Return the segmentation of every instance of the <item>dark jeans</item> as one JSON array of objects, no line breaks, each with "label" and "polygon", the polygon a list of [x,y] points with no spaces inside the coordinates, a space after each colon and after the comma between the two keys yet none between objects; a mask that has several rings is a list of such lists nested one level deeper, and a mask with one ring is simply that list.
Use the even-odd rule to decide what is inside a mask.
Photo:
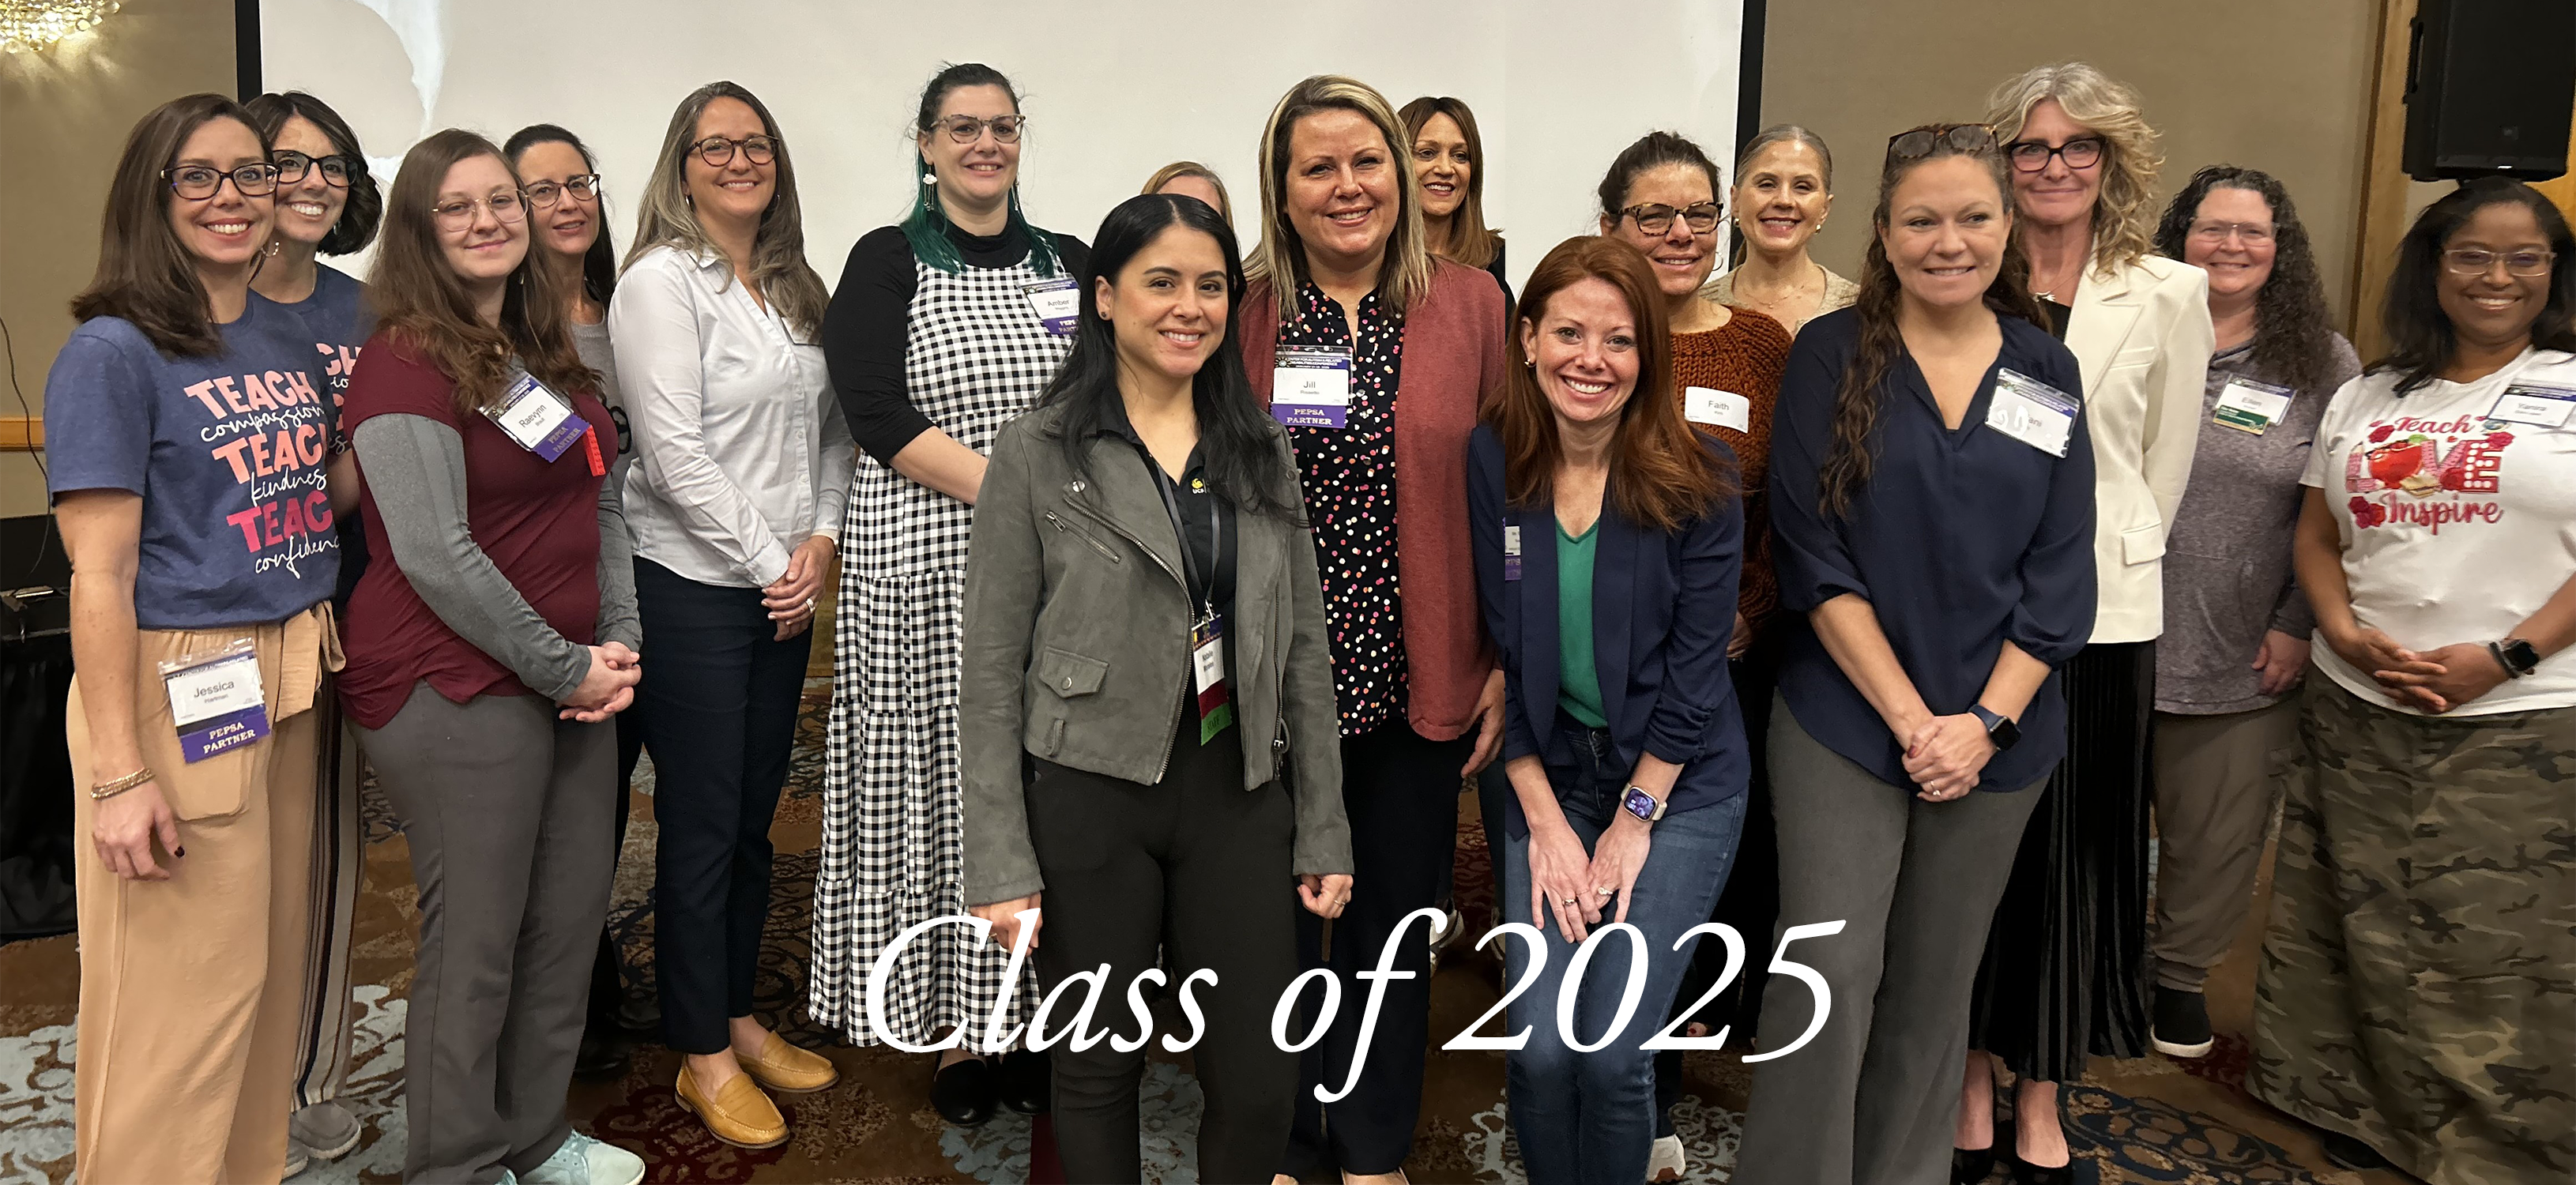
[{"label": "dark jeans", "polygon": [[[1692,951],[1675,949],[1684,933],[1707,920],[1727,877],[1744,824],[1747,796],[1741,793],[1717,803],[1668,815],[1654,825],[1648,858],[1634,881],[1626,922],[1642,935],[1643,958],[1639,961],[1633,936],[1607,935],[1587,966],[1573,1008],[1573,1039],[1588,1043],[1604,1040],[1626,994],[1633,960],[1644,962],[1643,987],[1626,1027],[1602,1049],[1581,1053],[1568,1045],[1556,1019],[1565,974],[1578,948],[1549,917],[1546,963],[1507,1011],[1506,1033],[1529,1032],[1526,1048],[1506,1056],[1510,1117],[1531,1182],[1633,1185],[1644,1178],[1656,1121],[1654,1055],[1638,1046],[1664,1025]],[[1588,852],[1619,815],[1632,769],[1617,761],[1607,730],[1587,728],[1559,717],[1577,764],[1546,771],[1564,816]],[[1529,907],[1531,836],[1510,838],[1502,855],[1502,899],[1515,921]],[[1507,982],[1517,986],[1531,972],[1528,945],[1507,938]],[[1615,902],[1603,911],[1605,925],[1615,916]],[[1720,945],[1694,939],[1694,947]]]},{"label": "dark jeans", "polygon": [[[1189,995],[1205,1012],[1205,1034],[1191,1051],[1206,1107],[1198,1132],[1199,1179],[1212,1182],[1266,1181],[1278,1162],[1292,1119],[1298,1060],[1269,1039],[1270,1012],[1296,973],[1293,805],[1282,781],[1245,791],[1239,727],[1201,745],[1194,713],[1189,713],[1173,742],[1164,778],[1150,786],[1038,761],[1025,794],[1031,839],[1044,876],[1043,923],[1035,963],[1050,989],[1073,973],[1108,967],[1093,1028],[1133,1040],[1137,1026],[1126,1003],[1129,986],[1163,954],[1169,980],[1156,995],[1169,996],[1197,969],[1213,970],[1218,982],[1193,984]],[[1123,1053],[1106,1040],[1083,1052],[1063,1043],[1052,1047],[1054,1130],[1067,1180],[1087,1183],[1141,1181],[1138,1094],[1146,1048]],[[1051,1036],[1079,1009],[1083,988],[1075,987],[1049,1017]]]},{"label": "dark jeans", "polygon": [[[1297,914],[1299,954],[1302,968],[1330,967],[1341,980],[1345,997],[1327,1033],[1302,1055],[1295,1124],[1280,1172],[1306,1179],[1331,1179],[1337,1171],[1365,1175],[1393,1172],[1407,1159],[1418,1118],[1429,1031],[1428,942],[1417,925],[1399,945],[1394,970],[1413,972],[1414,978],[1388,982],[1375,1029],[1365,1052],[1356,1047],[1369,984],[1354,977],[1374,968],[1393,930],[1410,912],[1432,906],[1454,860],[1460,773],[1473,749],[1473,732],[1451,741],[1426,740],[1399,717],[1368,733],[1342,739],[1343,791],[1356,867],[1354,895],[1332,930],[1329,959],[1323,954],[1323,920],[1301,910]],[[1366,1053],[1360,1078],[1351,1093],[1328,1106],[1314,1099],[1315,1085],[1339,1092],[1357,1052]],[[1304,996],[1293,1035],[1306,1035],[1315,1016],[1320,988]]]},{"label": "dark jeans", "polygon": [[812,634],[777,641],[758,589],[703,585],[639,557],[635,574],[647,664],[637,706],[656,765],[657,865],[656,900],[656,969],[666,1041],[676,1052],[710,1054],[729,1047],[728,1018],[750,1015],[761,934],[768,913],[773,852],[768,833],[788,765]]}]

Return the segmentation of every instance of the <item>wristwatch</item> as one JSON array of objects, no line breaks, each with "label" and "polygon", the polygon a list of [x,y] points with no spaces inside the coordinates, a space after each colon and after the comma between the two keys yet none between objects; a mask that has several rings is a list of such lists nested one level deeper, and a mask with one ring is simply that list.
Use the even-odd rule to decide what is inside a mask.
[{"label": "wristwatch", "polygon": [[1985,727],[1990,741],[1998,752],[2011,749],[2020,738],[2020,731],[2015,721],[1992,711],[1979,704],[1972,704],[1969,710]]},{"label": "wristwatch", "polygon": [[1651,824],[1663,817],[1666,811],[1666,803],[1638,786],[1631,785],[1626,788],[1621,805],[1629,813],[1643,821]]},{"label": "wristwatch", "polygon": [[2518,638],[2509,638],[2498,642],[2489,643],[2488,648],[2510,678],[2520,678],[2530,673],[2538,664],[2541,658],[2535,646],[2526,640]]}]

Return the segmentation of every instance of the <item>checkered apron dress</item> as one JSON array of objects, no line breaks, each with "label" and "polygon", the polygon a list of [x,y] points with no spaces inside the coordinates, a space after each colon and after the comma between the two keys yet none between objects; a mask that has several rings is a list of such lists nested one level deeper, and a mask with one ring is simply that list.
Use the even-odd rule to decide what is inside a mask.
[{"label": "checkered apron dress", "polygon": [[[866,1007],[867,978],[879,953],[919,922],[964,913],[957,707],[963,586],[972,509],[862,455],[848,505],[834,642],[834,697],[829,715],[821,863],[814,906],[810,1013],[860,1045],[881,1044],[887,1032],[916,1045],[965,1023],[970,1047],[980,1048],[989,1015],[1004,985],[1008,954],[955,923],[937,926],[912,941],[892,970],[875,1016]],[[1068,352],[1071,339],[1046,332],[1023,289],[1042,279],[1025,260],[1009,268],[967,268],[956,275],[916,262],[917,288],[908,313],[907,385],[916,408],[960,443],[983,454],[1004,424],[1032,406]],[[1016,1015],[1005,1015],[1004,1031],[1035,1012],[1034,968],[1023,973]]]}]

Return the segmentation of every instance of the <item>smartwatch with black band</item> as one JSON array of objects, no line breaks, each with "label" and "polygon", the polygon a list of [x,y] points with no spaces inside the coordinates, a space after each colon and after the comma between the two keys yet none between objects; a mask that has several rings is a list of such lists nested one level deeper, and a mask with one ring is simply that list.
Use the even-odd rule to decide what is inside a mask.
[{"label": "smartwatch with black band", "polygon": [[2489,651],[2510,678],[2520,678],[2530,673],[2538,664],[2541,658],[2535,646],[2525,639],[2508,638],[2487,644]]},{"label": "smartwatch with black band", "polygon": [[1985,726],[1989,740],[1998,752],[2010,749],[2020,738],[2020,732],[2015,721],[1992,711],[1979,704],[1972,704],[1969,710]]}]

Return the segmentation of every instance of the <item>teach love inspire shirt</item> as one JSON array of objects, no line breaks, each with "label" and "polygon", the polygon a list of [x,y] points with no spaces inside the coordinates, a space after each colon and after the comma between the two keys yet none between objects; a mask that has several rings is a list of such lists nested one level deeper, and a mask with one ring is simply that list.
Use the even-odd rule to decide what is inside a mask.
[{"label": "teach love inspire shirt", "polygon": [[[2576,573],[2576,355],[2554,350],[2528,350],[2496,373],[2467,384],[2438,380],[2399,396],[2393,370],[2364,374],[2340,389],[2323,418],[2302,484],[2321,489],[2338,522],[2353,611],[2361,626],[2380,629],[2401,646],[2418,651],[2505,639]],[[2474,717],[2576,705],[2576,651],[2552,656],[2526,677],[2509,681],[2445,715]],[[2313,656],[2321,669],[2350,693],[2384,707],[2413,712],[2332,652],[2320,637]]]}]

